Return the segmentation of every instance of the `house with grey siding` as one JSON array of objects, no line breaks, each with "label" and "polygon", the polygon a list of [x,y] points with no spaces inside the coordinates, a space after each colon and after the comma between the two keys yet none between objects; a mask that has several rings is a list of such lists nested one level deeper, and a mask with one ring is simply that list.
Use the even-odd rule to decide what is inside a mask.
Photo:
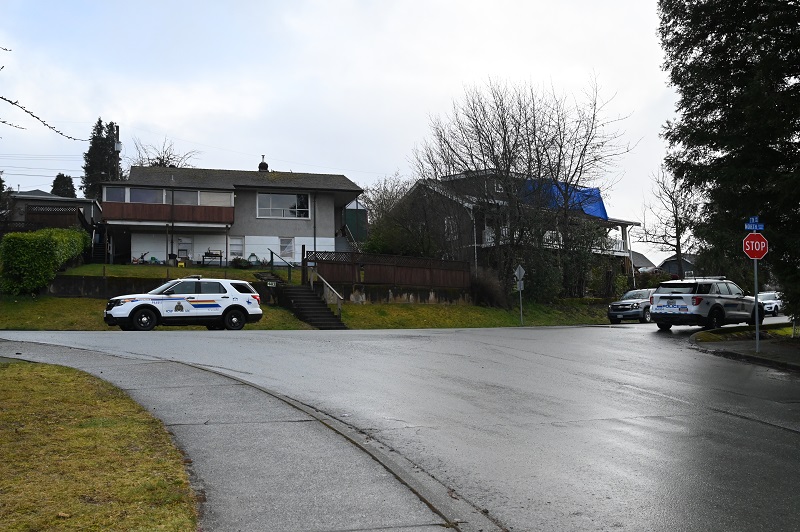
[{"label": "house with grey siding", "polygon": [[141,256],[159,261],[174,259],[201,263],[225,264],[237,256],[253,261],[281,257],[276,262],[300,263],[303,247],[308,251],[346,251],[347,241],[343,237],[345,207],[362,193],[362,189],[343,175],[317,174],[271,171],[263,160],[254,171],[190,168],[132,167],[128,180],[102,183],[103,221],[107,229],[109,262],[126,263]]}]

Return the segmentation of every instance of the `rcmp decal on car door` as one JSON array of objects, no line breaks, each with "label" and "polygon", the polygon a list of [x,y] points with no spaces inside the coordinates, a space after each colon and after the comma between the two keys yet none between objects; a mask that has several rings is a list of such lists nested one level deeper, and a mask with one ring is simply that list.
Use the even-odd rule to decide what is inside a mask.
[{"label": "rcmp decal on car door", "polygon": [[[190,312],[190,309],[186,308],[185,304],[189,302],[183,298],[168,298],[157,302],[161,303],[164,308],[165,314],[179,314],[186,313]],[[158,300],[153,300],[154,303]]]}]

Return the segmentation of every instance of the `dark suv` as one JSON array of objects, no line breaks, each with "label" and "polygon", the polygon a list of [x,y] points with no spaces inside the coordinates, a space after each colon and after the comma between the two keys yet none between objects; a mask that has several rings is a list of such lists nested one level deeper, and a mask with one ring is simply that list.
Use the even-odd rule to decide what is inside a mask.
[{"label": "dark suv", "polygon": [[739,286],[723,277],[716,278],[692,278],[662,282],[651,297],[651,319],[663,330],[668,330],[674,325],[692,325],[715,329],[727,324],[745,323],[754,324],[756,319],[763,321],[763,306],[759,304],[759,313],[755,312],[755,298],[746,294]]},{"label": "dark suv", "polygon": [[611,302],[606,313],[611,324],[619,324],[623,320],[637,320],[642,323],[648,323],[651,321],[650,302],[650,298],[656,289],[648,288],[631,290],[626,293],[617,301]]}]

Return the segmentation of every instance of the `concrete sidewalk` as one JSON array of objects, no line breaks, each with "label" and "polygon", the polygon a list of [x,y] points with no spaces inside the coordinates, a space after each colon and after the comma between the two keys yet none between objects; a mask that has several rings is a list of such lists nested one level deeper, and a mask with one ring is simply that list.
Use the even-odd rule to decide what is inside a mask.
[{"label": "concrete sidewalk", "polygon": [[202,498],[200,529],[206,531],[332,532],[378,530],[382,531],[437,532],[448,526],[461,531],[487,531],[499,529],[475,508],[449,495],[445,487],[364,435],[312,409],[230,377],[177,362],[122,357],[52,345],[0,341],[0,356],[77,368],[116,385],[163,422],[186,455],[194,488]]},{"label": "concrete sidewalk", "polygon": [[800,344],[786,339],[759,339],[759,348],[757,352],[755,340],[698,341],[695,334],[690,337],[690,342],[702,350],[713,353],[718,355],[785,370],[790,371],[800,371]]}]

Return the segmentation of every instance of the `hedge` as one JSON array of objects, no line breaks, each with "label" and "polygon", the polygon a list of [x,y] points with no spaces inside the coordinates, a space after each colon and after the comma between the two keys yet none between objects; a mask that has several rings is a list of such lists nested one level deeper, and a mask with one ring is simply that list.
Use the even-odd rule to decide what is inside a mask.
[{"label": "hedge", "polygon": [[58,270],[70,260],[80,256],[85,249],[90,246],[91,240],[87,232],[77,229],[59,229],[51,228],[27,233],[7,233],[0,242],[0,291],[9,294],[36,293],[50,283],[55,277]]}]

